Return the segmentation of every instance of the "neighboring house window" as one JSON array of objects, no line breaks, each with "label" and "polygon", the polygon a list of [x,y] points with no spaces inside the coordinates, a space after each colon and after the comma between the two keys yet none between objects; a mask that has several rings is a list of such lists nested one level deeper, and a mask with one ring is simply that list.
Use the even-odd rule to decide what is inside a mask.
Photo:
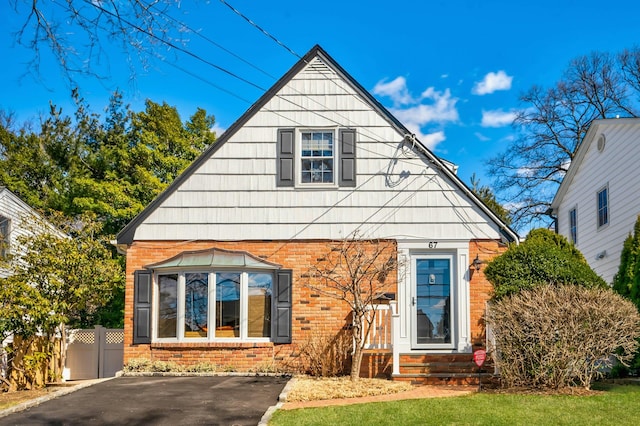
[{"label": "neighboring house window", "polygon": [[10,219],[0,215],[0,259],[5,259],[9,255],[10,243]]},{"label": "neighboring house window", "polygon": [[300,182],[303,184],[334,183],[334,160],[335,156],[334,147],[334,132],[320,131],[301,132],[301,153],[300,157],[301,171]]},{"label": "neighboring house window", "polygon": [[272,272],[230,271],[211,271],[209,272],[186,272],[159,274],[157,278],[158,305],[157,310],[157,338],[185,340],[195,338],[236,339],[271,338],[271,312],[274,276]]},{"label": "neighboring house window", "polygon": [[576,208],[574,208],[569,211],[569,225],[571,241],[575,244],[577,244],[577,213]]},{"label": "neighboring house window", "polygon": [[324,130],[312,130],[278,129],[277,150],[276,185],[280,187],[308,187],[312,186],[351,187],[356,187],[356,131],[352,129]]},{"label": "neighboring house window", "polygon": [[597,211],[597,219],[598,227],[601,227],[609,223],[608,202],[609,199],[608,194],[608,187],[604,187],[604,188],[600,190],[597,194],[597,204],[598,202]]}]

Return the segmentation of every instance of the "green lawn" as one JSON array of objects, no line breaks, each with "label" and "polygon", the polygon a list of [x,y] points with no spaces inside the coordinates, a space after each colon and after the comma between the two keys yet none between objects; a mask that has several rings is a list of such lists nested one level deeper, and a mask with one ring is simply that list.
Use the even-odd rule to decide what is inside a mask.
[{"label": "green lawn", "polygon": [[640,386],[628,385],[602,385],[597,388],[606,392],[597,395],[585,396],[561,395],[557,396],[498,394],[483,393],[451,398],[440,398],[354,405],[350,406],[305,409],[286,411],[278,410],[273,417],[270,426],[333,425],[493,425],[640,425]]}]

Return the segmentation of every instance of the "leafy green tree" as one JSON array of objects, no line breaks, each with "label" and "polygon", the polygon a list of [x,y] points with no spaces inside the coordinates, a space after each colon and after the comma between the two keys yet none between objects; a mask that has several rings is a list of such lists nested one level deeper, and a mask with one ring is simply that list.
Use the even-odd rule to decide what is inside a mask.
[{"label": "leafy green tree", "polygon": [[511,223],[511,219],[509,211],[501,204],[497,200],[494,191],[490,187],[485,185],[483,186],[480,185],[480,181],[474,173],[471,178],[471,189],[475,195],[479,197],[494,213],[508,225]]},{"label": "leafy green tree", "polygon": [[633,234],[628,236],[624,242],[619,269],[613,280],[613,289],[623,296],[631,300],[640,311],[640,215],[635,224]]},{"label": "leafy green tree", "polygon": [[114,234],[134,217],[201,153],[216,140],[212,129],[215,119],[200,108],[183,124],[176,107],[147,100],[144,111],[133,112],[123,103],[121,92],[115,92],[112,96],[104,119],[91,111],[75,89],[72,94],[77,106],[73,118],[63,114],[62,110],[52,105],[49,112],[37,131],[24,126],[18,131],[8,117],[0,121],[0,185],[6,186],[32,206],[47,213],[61,212],[70,217],[89,212],[94,213],[104,224],[103,233]]},{"label": "leafy green tree", "polygon": [[[58,331],[64,336],[65,326],[86,326],[93,323],[93,318],[100,308],[121,295],[124,283],[121,265],[113,256],[107,240],[100,235],[102,225],[89,215],[70,221],[60,215],[59,222],[70,237],[64,238],[52,231],[48,225],[42,223],[21,225],[34,227],[32,235],[19,237],[18,242],[25,252],[14,258],[11,264],[12,275],[6,278],[0,278],[0,331],[3,338],[10,334],[28,338],[39,332],[50,338],[51,345]],[[65,356],[63,350],[62,365]]]},{"label": "leafy green tree", "polygon": [[[121,92],[112,94],[104,119],[90,109],[76,89],[72,94],[76,107],[72,118],[53,105],[37,129],[26,125],[18,129],[10,115],[0,113],[0,185],[7,187],[30,205],[48,216],[64,215],[68,224],[82,225],[80,229],[89,229],[96,240],[101,239],[107,241],[159,194],[202,152],[215,141],[215,134],[211,131],[215,118],[199,108],[184,124],[175,107],[150,101],[146,102],[144,111],[134,112],[123,102]],[[72,312],[55,308],[54,312],[63,312],[72,325],[89,326],[97,323],[115,327],[123,324],[124,288],[121,284],[124,273],[124,261],[120,259],[111,266],[118,268],[118,274],[104,274],[112,279],[107,296],[84,305],[78,300],[73,304],[84,308]],[[20,283],[26,282],[26,277],[18,274],[6,282],[20,295],[25,295]],[[54,271],[56,267],[69,268],[60,259],[50,259],[49,271]],[[81,232],[70,229],[68,234],[82,242]],[[48,320],[61,324],[60,318],[48,316]],[[114,248],[106,244],[104,249],[115,255]],[[45,241],[41,241],[43,253],[47,254]],[[52,308],[48,304],[38,302],[38,306]],[[96,218],[88,222],[85,213]],[[56,247],[63,253],[65,247]],[[2,317],[5,323],[11,317]],[[33,263],[41,266],[41,260]],[[91,247],[85,247],[88,254]]]},{"label": "leafy green tree", "polygon": [[606,288],[608,284],[590,268],[583,255],[564,237],[542,228],[531,231],[524,242],[518,245],[513,245],[501,255],[492,260],[483,271],[494,288],[494,298],[499,299],[506,296],[543,285],[573,284],[590,288]]},{"label": "leafy green tree", "polygon": [[[640,215],[635,224],[633,234],[629,235],[624,241],[619,269],[613,280],[613,289],[619,294],[632,302],[640,312]],[[637,375],[640,371],[640,351],[637,351],[631,364],[629,369],[625,368],[620,368],[619,374],[626,374],[633,372]]]}]

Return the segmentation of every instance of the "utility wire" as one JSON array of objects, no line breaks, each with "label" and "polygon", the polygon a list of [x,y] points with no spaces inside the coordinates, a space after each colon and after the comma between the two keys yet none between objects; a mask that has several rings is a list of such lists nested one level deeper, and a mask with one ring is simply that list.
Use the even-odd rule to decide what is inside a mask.
[{"label": "utility wire", "polygon": [[[191,27],[184,22],[177,19],[173,17],[164,11],[159,9],[158,13],[162,15],[171,21],[183,28],[187,30],[191,33],[199,37],[228,54],[232,56],[242,62],[274,80],[278,79],[277,78],[258,66],[247,60],[208,37],[198,30],[196,30]],[[152,5],[143,3],[148,7],[146,8],[151,8]]]},{"label": "utility wire", "polygon": [[253,21],[231,5],[224,0],[219,1],[229,8],[235,13],[261,32],[266,36],[271,39],[290,53],[299,59],[303,58],[302,57],[274,36],[268,32],[258,25]]},{"label": "utility wire", "polygon": [[84,2],[90,5],[120,22],[121,22],[146,35],[151,38],[156,40],[189,56],[197,60],[217,69],[222,72],[262,91],[265,93],[266,89],[214,63],[209,61],[194,53],[168,40],[166,40],[142,28],[121,16],[102,7],[99,3],[88,0],[84,0]]}]

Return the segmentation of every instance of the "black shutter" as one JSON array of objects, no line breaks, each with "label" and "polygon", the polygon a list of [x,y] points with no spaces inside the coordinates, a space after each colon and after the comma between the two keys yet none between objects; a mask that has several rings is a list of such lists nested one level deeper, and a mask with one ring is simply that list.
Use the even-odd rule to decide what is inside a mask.
[{"label": "black shutter", "polygon": [[339,172],[340,176],[339,181],[339,186],[344,187],[356,187],[356,134],[355,130],[349,129],[344,129],[339,131],[340,149],[340,168]]},{"label": "black shutter", "polygon": [[271,335],[273,343],[291,343],[292,334],[291,330],[292,310],[291,294],[292,274],[292,270],[278,270],[276,272],[272,312],[272,329]]},{"label": "black shutter", "polygon": [[279,187],[287,187],[295,185],[295,156],[294,129],[282,129],[278,130],[277,151],[277,168],[276,185]]},{"label": "black shutter", "polygon": [[151,301],[152,289],[151,285],[152,281],[151,276],[151,272],[144,270],[139,270],[134,272],[134,302],[133,325],[133,344],[147,344],[151,342]]}]

